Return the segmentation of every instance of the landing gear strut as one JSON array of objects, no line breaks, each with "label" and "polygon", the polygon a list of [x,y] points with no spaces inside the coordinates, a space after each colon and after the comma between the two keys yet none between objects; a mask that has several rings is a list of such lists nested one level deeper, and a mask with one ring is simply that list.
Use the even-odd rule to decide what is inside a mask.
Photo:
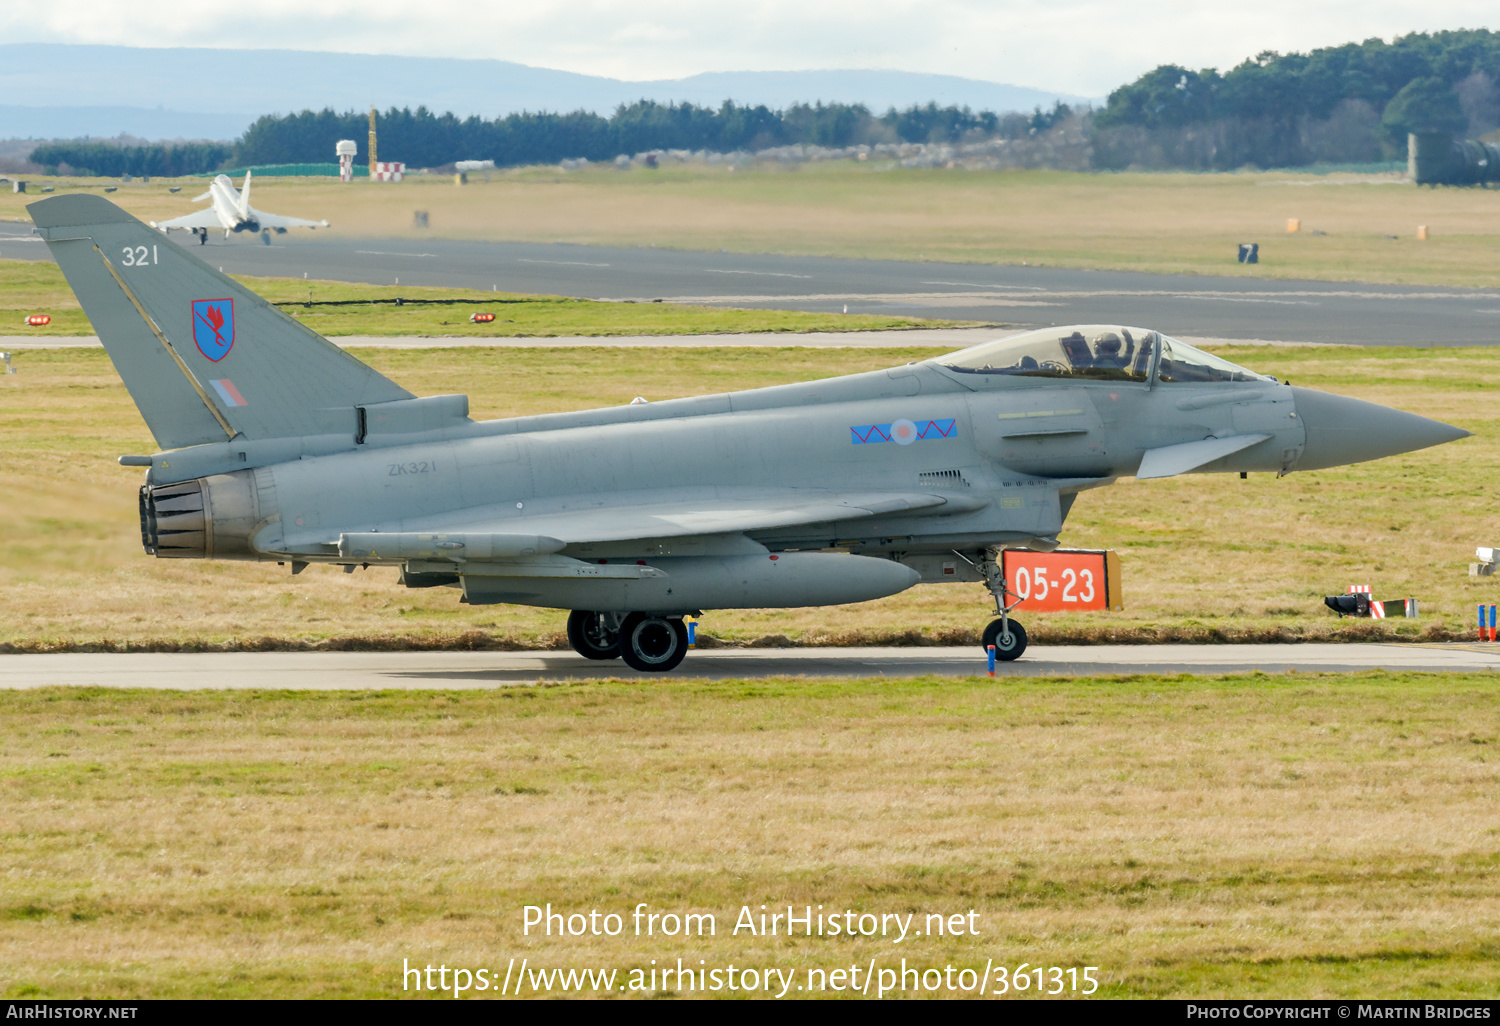
[{"label": "landing gear strut", "polygon": [[620,629],[621,615],[614,613],[575,610],[570,613],[567,624],[567,634],[570,645],[580,654],[590,659],[601,660],[619,658],[621,654],[620,639]]},{"label": "landing gear strut", "polygon": [[[1011,661],[1016,659],[1026,650],[1028,639],[1024,627],[1009,615],[1022,599],[1009,589],[999,563],[1000,550],[991,548],[986,550],[981,561],[976,564],[961,553],[955,552],[982,575],[994,601],[998,618],[988,625],[982,635],[982,647],[987,651],[993,644],[997,661]],[[1006,598],[1014,599],[1007,604]]]}]

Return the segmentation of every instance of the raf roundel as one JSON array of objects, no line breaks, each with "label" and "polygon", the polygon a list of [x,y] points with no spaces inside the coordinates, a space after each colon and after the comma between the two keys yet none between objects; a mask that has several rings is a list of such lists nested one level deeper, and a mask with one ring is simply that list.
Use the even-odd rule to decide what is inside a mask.
[{"label": "raf roundel", "polygon": [[957,438],[956,418],[925,420],[919,423],[904,419],[885,424],[850,426],[852,445],[864,445],[891,442],[904,446],[920,441]]},{"label": "raf roundel", "polygon": [[235,335],[233,300],[229,298],[198,300],[192,301],[193,326],[194,339],[201,353],[210,361],[218,362],[225,358],[233,347]]}]

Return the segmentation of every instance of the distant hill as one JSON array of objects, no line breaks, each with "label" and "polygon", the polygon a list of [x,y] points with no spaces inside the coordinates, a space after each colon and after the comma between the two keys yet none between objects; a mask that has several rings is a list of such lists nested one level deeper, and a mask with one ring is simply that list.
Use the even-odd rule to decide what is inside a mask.
[{"label": "distant hill", "polygon": [[191,112],[173,109],[117,106],[13,106],[0,104],[0,139],[69,139],[89,137],[114,139],[122,135],[141,140],[210,140],[229,141],[239,136],[253,117],[242,112],[226,113]]},{"label": "distant hill", "polygon": [[714,72],[676,80],[626,81],[533,67],[507,61],[398,57],[278,50],[179,48],[156,49],[68,44],[0,44],[0,138],[112,137],[122,133],[151,139],[234,139],[260,115],[330,107],[338,111],[424,105],[433,111],[490,117],[524,111],[591,111],[607,114],[619,105],[643,99],[716,105],[726,99],[778,108],[801,102],[863,103],[876,113],[930,102],[1003,112],[1048,107],[1056,100],[1077,104],[1089,100],[1070,94],[949,76],[886,71]]}]

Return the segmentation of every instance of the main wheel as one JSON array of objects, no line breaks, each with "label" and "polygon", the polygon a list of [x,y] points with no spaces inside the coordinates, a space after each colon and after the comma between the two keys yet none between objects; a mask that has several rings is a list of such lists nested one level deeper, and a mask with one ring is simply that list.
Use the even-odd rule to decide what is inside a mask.
[{"label": "main wheel", "polygon": [[982,644],[986,651],[990,645],[994,646],[997,660],[1008,661],[1017,659],[1026,649],[1028,642],[1026,631],[1020,623],[1014,619],[1009,619],[1008,624],[1009,631],[1008,635],[1002,632],[1007,621],[996,619],[989,624],[983,633]]},{"label": "main wheel", "polygon": [[612,615],[591,611],[574,610],[570,613],[567,623],[567,637],[574,650],[587,658],[599,660],[619,658],[621,654],[620,631],[611,625],[616,621]]},{"label": "main wheel", "polygon": [[267,230],[261,232],[261,239],[264,245],[269,246],[271,245],[270,232]]},{"label": "main wheel", "polygon": [[631,667],[642,672],[668,672],[681,663],[687,652],[687,630],[681,619],[672,619],[641,613],[631,613],[621,624],[619,633],[621,658]]}]

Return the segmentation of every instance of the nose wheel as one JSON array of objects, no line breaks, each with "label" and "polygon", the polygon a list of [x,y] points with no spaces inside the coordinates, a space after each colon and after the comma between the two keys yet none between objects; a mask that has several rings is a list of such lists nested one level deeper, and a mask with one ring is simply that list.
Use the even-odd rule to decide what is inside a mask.
[{"label": "nose wheel", "polygon": [[992,644],[995,649],[996,659],[1002,661],[1016,660],[1026,649],[1028,640],[1025,628],[1017,621],[1007,617],[992,621],[986,628],[982,636],[982,644],[986,652]]}]

